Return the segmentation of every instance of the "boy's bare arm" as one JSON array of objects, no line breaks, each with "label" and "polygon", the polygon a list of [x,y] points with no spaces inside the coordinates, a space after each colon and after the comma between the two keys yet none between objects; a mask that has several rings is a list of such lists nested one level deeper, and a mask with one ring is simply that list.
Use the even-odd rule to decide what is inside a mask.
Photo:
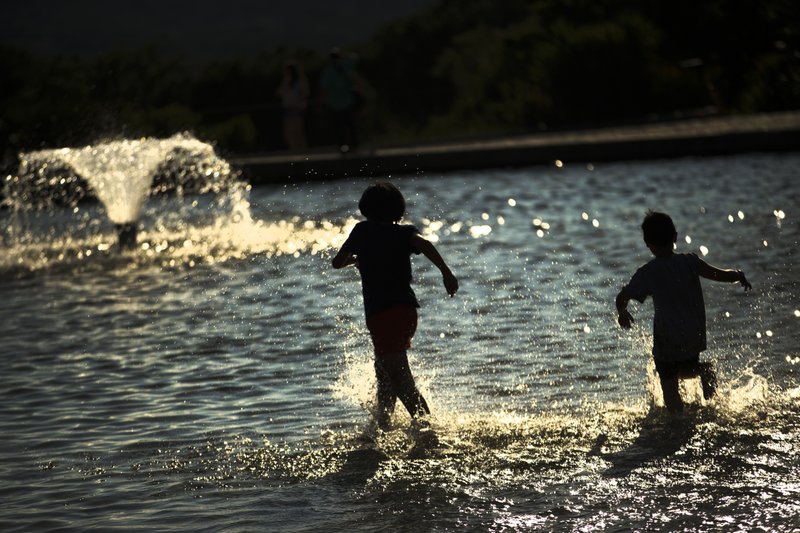
[{"label": "boy's bare arm", "polygon": [[434,245],[429,241],[418,234],[412,235],[412,246],[428,258],[442,273],[444,286],[448,294],[452,297],[457,292],[459,287],[457,278],[454,276]]},{"label": "boy's bare arm", "polygon": [[635,321],[627,308],[628,302],[632,299],[627,293],[624,287],[617,295],[615,302],[618,313],[618,322],[621,327],[625,329],[630,329]]},{"label": "boy's bare arm", "polygon": [[715,281],[732,283],[737,282],[743,286],[745,291],[752,290],[752,286],[746,278],[744,273],[740,270],[726,269],[721,269],[711,265],[700,259],[699,260],[698,276]]},{"label": "boy's bare arm", "polygon": [[338,269],[346,267],[352,265],[357,265],[358,263],[357,257],[347,251],[343,250],[339,250],[336,256],[333,258],[332,263],[333,268]]}]

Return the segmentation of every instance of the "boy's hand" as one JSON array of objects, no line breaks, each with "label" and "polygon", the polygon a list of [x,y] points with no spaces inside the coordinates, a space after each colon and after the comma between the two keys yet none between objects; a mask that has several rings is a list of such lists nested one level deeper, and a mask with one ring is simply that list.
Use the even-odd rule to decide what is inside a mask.
[{"label": "boy's hand", "polygon": [[450,272],[444,272],[443,275],[443,283],[445,288],[447,292],[451,297],[455,295],[458,290],[459,286],[457,278]]},{"label": "boy's hand", "polygon": [[745,291],[746,292],[752,290],[752,286],[746,278],[742,270],[738,271],[739,276],[739,280],[738,281],[743,287]]},{"label": "boy's hand", "polygon": [[627,309],[626,309],[619,312],[618,318],[618,322],[620,326],[624,329],[630,329],[634,321],[633,317]]}]

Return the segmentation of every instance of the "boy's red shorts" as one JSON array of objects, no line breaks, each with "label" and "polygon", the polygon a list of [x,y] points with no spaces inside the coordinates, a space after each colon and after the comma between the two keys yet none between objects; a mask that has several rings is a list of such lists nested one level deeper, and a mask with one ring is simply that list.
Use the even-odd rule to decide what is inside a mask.
[{"label": "boy's red shorts", "polygon": [[372,339],[376,354],[386,354],[403,352],[411,348],[411,341],[417,328],[418,316],[416,307],[403,305],[387,308],[367,318],[366,323]]}]

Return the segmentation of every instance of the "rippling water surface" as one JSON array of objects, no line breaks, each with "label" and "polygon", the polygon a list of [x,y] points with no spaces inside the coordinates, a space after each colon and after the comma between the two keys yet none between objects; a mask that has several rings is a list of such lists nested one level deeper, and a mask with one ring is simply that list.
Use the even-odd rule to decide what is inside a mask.
[{"label": "rippling water surface", "polygon": [[[0,264],[0,530],[106,530],[118,529],[312,531],[583,530],[797,530],[800,492],[800,294],[797,251],[800,226],[800,154],[550,167],[394,178],[410,204],[407,219],[432,238],[462,283],[458,296],[448,299],[433,265],[414,257],[415,287],[422,304],[420,325],[410,356],[419,384],[432,406],[438,443],[420,438],[401,413],[390,431],[374,435],[369,424],[373,386],[371,346],[364,327],[357,271],[332,271],[329,260],[358,217],[356,204],[367,180],[253,188],[246,199],[233,194],[225,208],[204,198],[153,198],[146,206],[139,250],[115,254],[110,224],[89,204],[75,213],[59,209],[20,220],[5,211]],[[716,363],[721,377],[720,394],[708,404],[701,400],[697,383],[688,382],[685,393],[693,403],[682,417],[665,416],[649,362],[651,302],[633,308],[638,326],[630,333],[616,327],[613,298],[637,267],[649,259],[638,228],[645,209],[652,207],[672,213],[679,231],[679,250],[703,254],[711,264],[745,269],[756,290],[745,295],[738,286],[704,282],[710,347],[704,356]]]}]

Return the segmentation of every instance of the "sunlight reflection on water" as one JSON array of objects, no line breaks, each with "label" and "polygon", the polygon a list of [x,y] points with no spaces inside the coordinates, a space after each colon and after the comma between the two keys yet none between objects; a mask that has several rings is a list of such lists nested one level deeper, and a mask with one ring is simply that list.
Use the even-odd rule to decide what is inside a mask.
[{"label": "sunlight reflection on water", "polygon": [[[800,155],[582,165],[396,179],[409,201],[408,217],[441,251],[463,283],[457,298],[447,299],[435,268],[414,258],[415,288],[422,302],[420,325],[409,357],[420,387],[432,405],[434,440],[398,412],[389,432],[376,432],[368,423],[374,389],[371,349],[363,321],[357,273],[329,269],[330,258],[358,219],[355,204],[367,180],[237,189],[221,200],[199,197],[152,199],[145,205],[138,249],[116,254],[112,229],[91,205],[28,218],[29,234],[4,233],[0,289],[8,305],[0,313],[3,325],[0,469],[4,502],[0,526],[42,530],[124,527],[166,530],[273,529],[398,530],[412,523],[429,530],[790,529],[799,509],[798,349],[797,221],[790,215],[799,192],[795,175]],[[638,229],[644,210],[653,206],[674,214],[680,235],[679,250],[704,254],[711,263],[746,269],[757,290],[746,295],[731,286],[705,284],[710,347],[704,357],[715,362],[722,377],[718,397],[705,403],[696,381],[683,384],[691,405],[683,417],[666,417],[649,358],[651,303],[635,307],[638,327],[628,334],[617,329],[612,304],[617,290],[648,257]]]}]

